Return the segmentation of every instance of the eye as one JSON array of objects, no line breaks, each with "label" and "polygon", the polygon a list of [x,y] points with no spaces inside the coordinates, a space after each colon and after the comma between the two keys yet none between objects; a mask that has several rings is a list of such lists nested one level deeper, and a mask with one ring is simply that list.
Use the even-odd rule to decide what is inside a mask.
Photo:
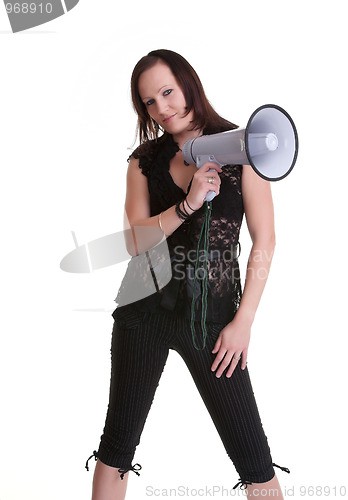
[{"label": "eye", "polygon": [[151,99],[145,103],[147,107],[148,106],[149,106],[154,103],[154,99]]},{"label": "eye", "polygon": [[163,92],[164,97],[165,96],[169,95],[172,91],[174,89],[167,89],[167,90]]}]

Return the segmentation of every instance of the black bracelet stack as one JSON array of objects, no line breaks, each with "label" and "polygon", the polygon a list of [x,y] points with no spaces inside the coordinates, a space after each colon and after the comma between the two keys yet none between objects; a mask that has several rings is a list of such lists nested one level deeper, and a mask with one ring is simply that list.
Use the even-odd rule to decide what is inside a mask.
[{"label": "black bracelet stack", "polygon": [[[192,214],[189,214],[186,209],[185,206],[185,201],[190,209],[193,210],[188,203],[185,197],[184,199],[179,201],[175,206],[175,211],[180,220],[184,221],[189,218]],[[182,202],[182,208],[181,210],[180,205]],[[195,209],[194,212],[196,211]]]}]

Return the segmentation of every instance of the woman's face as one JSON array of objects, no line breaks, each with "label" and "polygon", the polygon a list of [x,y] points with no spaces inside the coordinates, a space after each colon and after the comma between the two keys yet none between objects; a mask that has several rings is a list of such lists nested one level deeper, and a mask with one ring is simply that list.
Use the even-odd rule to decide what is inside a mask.
[{"label": "woman's face", "polygon": [[193,113],[192,109],[188,115],[184,116],[186,109],[186,103],[184,95],[176,79],[168,66],[162,62],[158,62],[151,68],[143,72],[139,77],[138,88],[140,96],[145,105],[150,116],[166,131],[174,136],[179,136],[188,132],[192,127]]}]

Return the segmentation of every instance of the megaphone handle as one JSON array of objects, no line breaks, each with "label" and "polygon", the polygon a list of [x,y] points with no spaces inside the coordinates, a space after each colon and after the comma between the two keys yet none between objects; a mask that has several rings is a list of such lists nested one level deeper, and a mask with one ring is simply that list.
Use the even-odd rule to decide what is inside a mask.
[{"label": "megaphone handle", "polygon": [[[201,156],[197,156],[196,163],[197,168],[201,168],[205,163],[210,162],[215,163],[221,166],[223,166],[215,159],[214,155],[199,155]],[[211,191],[208,191],[204,201],[211,201],[215,198],[216,194],[215,191],[209,190]],[[212,168],[208,170],[211,171],[216,170]]]}]

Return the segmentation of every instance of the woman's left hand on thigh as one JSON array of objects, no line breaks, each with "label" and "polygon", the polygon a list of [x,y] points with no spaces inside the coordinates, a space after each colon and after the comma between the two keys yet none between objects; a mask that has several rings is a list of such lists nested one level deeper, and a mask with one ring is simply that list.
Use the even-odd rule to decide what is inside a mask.
[{"label": "woman's left hand on thigh", "polygon": [[222,329],[211,353],[216,354],[215,359],[210,369],[214,372],[217,368],[216,377],[220,377],[227,367],[228,369],[226,376],[230,378],[241,357],[241,369],[245,369],[247,362],[248,347],[250,340],[251,327],[244,322],[238,321],[236,317]]}]

